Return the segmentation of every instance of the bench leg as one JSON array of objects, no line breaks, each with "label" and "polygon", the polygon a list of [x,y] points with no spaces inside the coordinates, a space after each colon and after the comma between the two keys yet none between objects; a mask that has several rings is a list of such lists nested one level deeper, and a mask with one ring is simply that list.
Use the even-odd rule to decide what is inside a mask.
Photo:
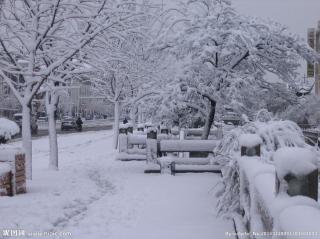
[{"label": "bench leg", "polygon": [[175,173],[175,163],[173,162],[161,162],[160,164],[160,168],[161,174],[169,174],[174,175]]}]

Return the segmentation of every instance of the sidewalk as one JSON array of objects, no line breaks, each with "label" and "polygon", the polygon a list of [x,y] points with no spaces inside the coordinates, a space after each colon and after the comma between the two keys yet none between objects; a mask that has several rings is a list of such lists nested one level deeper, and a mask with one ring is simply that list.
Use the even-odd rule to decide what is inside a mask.
[{"label": "sidewalk", "polygon": [[112,148],[112,131],[100,131],[98,132],[87,132],[79,134],[59,135],[58,140],[60,148],[60,170],[56,172],[47,170],[48,158],[48,145],[46,137],[34,140],[34,159],[33,163],[34,175],[33,180],[28,182],[28,193],[14,197],[0,197],[0,209],[2,216],[0,222],[0,228],[16,228],[25,230],[29,232],[41,231],[62,232],[71,232],[72,236],[59,238],[93,239],[191,239],[228,238],[224,236],[226,231],[234,231],[231,221],[223,221],[215,216],[215,206],[214,187],[220,176],[212,174],[188,174],[173,176],[143,174],[145,162],[120,162],[114,160],[115,152]]}]

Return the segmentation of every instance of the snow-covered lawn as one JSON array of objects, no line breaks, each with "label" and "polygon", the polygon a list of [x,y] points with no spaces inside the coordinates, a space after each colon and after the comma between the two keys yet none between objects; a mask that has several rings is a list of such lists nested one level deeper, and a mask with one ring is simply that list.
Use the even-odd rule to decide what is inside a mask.
[{"label": "snow-covered lawn", "polygon": [[[60,171],[56,172],[47,169],[48,159],[48,138],[41,138],[34,141],[33,180],[28,182],[28,193],[14,197],[0,197],[0,210],[1,214],[0,229],[11,228],[23,229],[27,232],[52,231],[72,232],[72,236],[60,237],[63,238],[71,238],[100,239],[104,238],[117,239],[189,239],[226,238],[225,232],[233,232],[233,227],[231,221],[224,221],[216,217],[214,187],[220,175],[210,174],[187,174],[174,176],[158,175],[147,175],[143,173],[145,162],[120,162],[115,160],[115,152],[112,148],[112,135],[111,131],[78,133],[59,136],[60,156]],[[35,236],[30,238],[40,238]]]}]

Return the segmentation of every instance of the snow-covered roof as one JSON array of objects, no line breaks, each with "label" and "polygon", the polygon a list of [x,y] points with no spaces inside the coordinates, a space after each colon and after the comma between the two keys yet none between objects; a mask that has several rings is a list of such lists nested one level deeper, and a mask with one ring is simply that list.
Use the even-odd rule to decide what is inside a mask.
[{"label": "snow-covered roof", "polygon": [[317,167],[317,155],[311,150],[306,148],[292,147],[285,147],[281,148],[274,153],[273,157],[277,173],[280,178],[282,178],[286,175],[290,173],[297,175],[306,175],[318,168]]}]

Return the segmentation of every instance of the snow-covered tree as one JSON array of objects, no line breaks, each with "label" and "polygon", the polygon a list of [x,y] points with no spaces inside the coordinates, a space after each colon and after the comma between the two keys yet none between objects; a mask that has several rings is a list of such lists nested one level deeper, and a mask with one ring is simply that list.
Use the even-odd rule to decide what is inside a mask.
[{"label": "snow-covered tree", "polygon": [[[193,127],[197,120],[206,116],[205,105],[199,105],[198,99],[198,95],[195,95],[193,99],[189,94],[185,94],[182,89],[173,84],[168,83],[158,87],[157,90],[159,93],[142,101],[140,105],[140,110],[143,111],[147,118],[155,122],[160,124],[164,124],[172,126],[187,127]],[[171,77],[170,79],[166,81],[170,81]],[[165,81],[160,81],[163,83]]]},{"label": "snow-covered tree", "polygon": [[145,1],[140,5],[131,5],[129,10],[135,12],[143,12],[144,14],[138,16],[128,26],[129,31],[120,33],[116,36],[111,37],[107,34],[101,34],[93,43],[95,50],[91,52],[88,56],[94,63],[93,67],[98,71],[90,77],[91,84],[95,87],[97,95],[114,104],[114,146],[117,147],[119,126],[120,113],[123,108],[130,107],[132,118],[135,118],[138,102],[145,97],[156,94],[153,88],[152,82],[154,82],[156,69],[159,58],[149,46],[152,39],[150,32],[151,28],[150,23],[153,18],[153,13],[148,11],[150,5]]},{"label": "snow-covered tree", "polygon": [[59,102],[59,92],[55,87],[54,82],[50,81],[49,80],[48,85],[46,91],[45,100],[46,110],[48,118],[49,130],[49,153],[50,151],[49,160],[49,168],[56,170],[58,169],[58,146],[57,137],[56,126],[55,113],[57,109],[57,106]]},{"label": "snow-covered tree", "polygon": [[240,115],[246,114],[250,119],[254,119],[254,117],[258,111],[262,109],[266,109],[274,115],[278,115],[291,105],[297,104],[298,100],[294,90],[290,88],[285,84],[281,82],[270,82],[266,79],[259,80],[255,80],[252,84],[251,80],[244,81],[240,89],[239,87],[240,93],[233,95],[232,102],[228,103],[232,108],[236,112]]},{"label": "snow-covered tree", "polygon": [[45,82],[61,71],[65,72],[76,69],[74,59],[81,59],[85,54],[85,47],[89,45],[95,37],[103,32],[107,32],[111,35],[117,35],[121,32],[126,30],[126,24],[137,13],[133,14],[120,8],[117,2],[109,0],[97,1],[59,0],[41,0],[35,1],[27,0],[23,1],[13,0],[5,0],[1,8],[0,17],[1,17],[0,28],[1,33],[0,40],[1,53],[0,56],[0,75],[10,87],[22,106],[23,116],[22,130],[23,144],[26,154],[27,175],[31,179],[32,171],[32,146],[30,126],[30,114],[31,103],[34,96]]},{"label": "snow-covered tree", "polygon": [[189,93],[197,93],[209,104],[203,138],[207,138],[208,133],[214,120],[217,104],[224,105],[232,105],[249,85],[252,91],[258,91],[260,81],[264,81],[264,76],[268,72],[276,76],[286,83],[291,83],[296,76],[296,71],[299,65],[299,59],[302,57],[312,62],[319,60],[319,56],[300,39],[296,36],[288,33],[286,28],[277,23],[264,21],[250,17],[242,16],[235,11],[228,0],[221,1],[213,0],[190,0],[181,11],[183,13],[180,19],[176,20],[172,28],[175,33],[160,39],[160,49],[169,51],[176,56],[183,66],[183,71],[176,81],[178,86],[183,82]]},{"label": "snow-covered tree", "polygon": [[[111,59],[109,56],[103,64],[99,71],[94,75],[90,79],[95,90],[98,96],[114,104],[114,146],[117,147],[117,137],[119,129],[119,124],[121,108],[129,106],[134,108],[135,104],[141,99],[147,96],[154,94],[154,92],[146,89],[145,83],[148,81],[151,74],[147,74],[147,72],[140,67],[144,65],[136,61],[128,55],[123,52],[120,58]],[[109,64],[108,69],[105,64]]]},{"label": "snow-covered tree", "polygon": [[284,119],[288,119],[293,121],[299,124],[303,127],[316,127],[320,125],[320,110],[319,112],[320,104],[320,98],[314,95],[308,95],[303,98],[299,99],[298,103],[293,105],[288,106],[286,110],[282,112],[279,116],[280,117]]},{"label": "snow-covered tree", "polygon": [[72,69],[68,69],[64,66],[63,70],[60,70],[54,73],[56,74],[51,74],[45,82],[40,90],[45,92],[45,106],[48,118],[49,130],[49,152],[50,150],[49,159],[49,168],[51,169],[58,170],[58,148],[56,126],[56,113],[58,108],[59,100],[62,95],[67,94],[68,89],[72,86],[72,82],[81,79],[82,74],[86,74],[91,72],[93,70],[86,64],[74,64],[79,61],[73,59]]}]

